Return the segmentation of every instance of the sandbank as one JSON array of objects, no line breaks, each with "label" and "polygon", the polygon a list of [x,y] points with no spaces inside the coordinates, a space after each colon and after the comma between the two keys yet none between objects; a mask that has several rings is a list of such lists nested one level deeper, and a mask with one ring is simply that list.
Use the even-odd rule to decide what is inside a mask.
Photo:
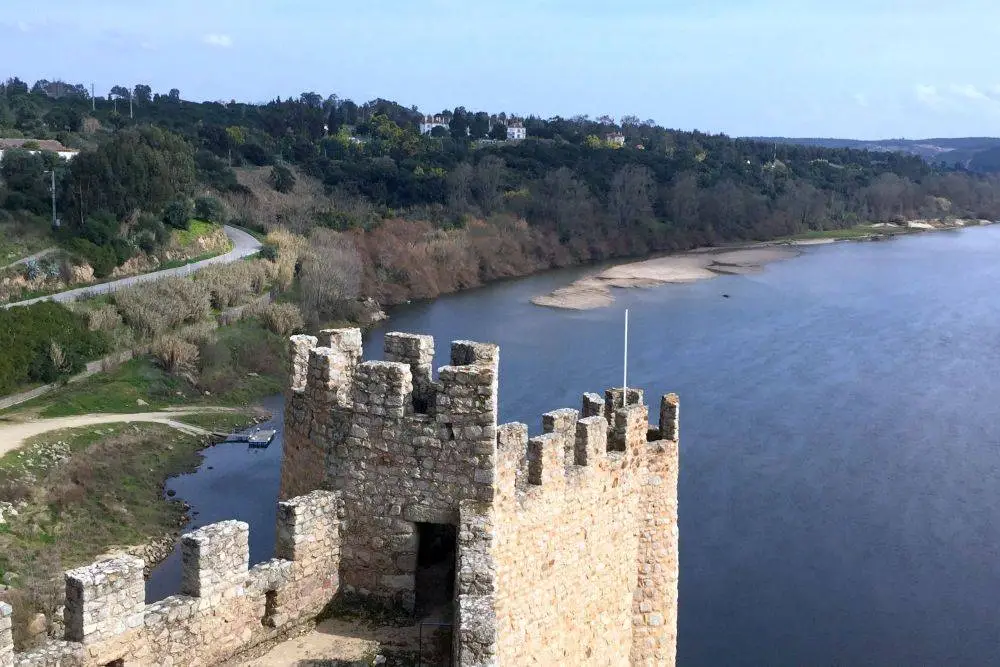
[{"label": "sandbank", "polygon": [[767,263],[793,258],[801,253],[789,246],[756,246],[732,250],[702,249],[688,253],[668,256],[614,266],[600,273],[579,279],[570,285],[532,299],[532,303],[542,306],[568,309],[585,310],[609,306],[615,301],[611,288],[644,288],[667,284],[689,283],[726,274],[745,274],[760,271]]}]

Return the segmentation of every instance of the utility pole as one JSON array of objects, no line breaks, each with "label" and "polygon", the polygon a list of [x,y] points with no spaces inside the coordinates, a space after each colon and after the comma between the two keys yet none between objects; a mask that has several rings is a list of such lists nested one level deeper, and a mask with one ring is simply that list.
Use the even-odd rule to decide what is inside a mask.
[{"label": "utility pole", "polygon": [[54,229],[59,227],[57,216],[56,201],[56,193],[55,170],[53,169],[47,171],[51,176],[51,197],[52,219],[52,226]]}]

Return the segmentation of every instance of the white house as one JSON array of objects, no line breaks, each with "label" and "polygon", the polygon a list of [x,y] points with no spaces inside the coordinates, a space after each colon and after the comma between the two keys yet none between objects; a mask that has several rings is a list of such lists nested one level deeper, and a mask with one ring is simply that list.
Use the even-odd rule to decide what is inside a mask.
[{"label": "white house", "polygon": [[608,144],[619,147],[624,147],[626,139],[623,133],[617,132],[605,134],[605,140]]},{"label": "white house", "polygon": [[437,127],[442,127],[446,130],[449,130],[449,126],[448,119],[440,115],[432,116],[428,114],[420,125],[421,134],[428,135]]},{"label": "white house", "polygon": [[512,119],[508,122],[507,129],[507,140],[518,141],[526,139],[526,129],[522,121]]},{"label": "white house", "polygon": [[24,149],[25,144],[36,144],[37,148],[34,147],[27,149],[29,153],[36,154],[42,152],[55,152],[61,159],[70,160],[76,156],[80,151],[67,147],[55,140],[11,139],[0,138],[0,160],[2,160],[4,152],[11,149]]}]

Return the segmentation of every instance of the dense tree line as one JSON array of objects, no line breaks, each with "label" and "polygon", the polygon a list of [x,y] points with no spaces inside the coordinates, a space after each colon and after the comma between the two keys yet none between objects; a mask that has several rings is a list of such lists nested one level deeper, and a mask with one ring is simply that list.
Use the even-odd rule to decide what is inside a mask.
[{"label": "dense tree line", "polygon": [[[302,232],[313,226],[370,232],[390,219],[420,220],[440,230],[467,229],[473,220],[525,220],[531,233],[519,242],[561,247],[531,249],[534,264],[569,253],[567,262],[741,240],[764,239],[810,230],[927,216],[1000,217],[997,178],[933,167],[914,155],[733,139],[724,135],[674,131],[634,117],[524,118],[528,141],[499,141],[512,117],[461,107],[440,113],[447,123],[429,136],[420,134],[421,111],[382,98],[364,103],[310,92],[261,104],[184,101],[176,88],[161,96],[146,86],[116,86],[105,96],[93,101],[84,86],[42,81],[32,86],[13,78],[0,86],[0,136],[18,133],[37,138],[54,138],[85,149],[69,168],[60,170],[59,189],[70,234],[122,260],[135,247],[155,245],[198,186],[247,197],[254,195],[237,183],[234,167],[269,167],[268,184],[286,194],[296,187],[291,165],[322,183],[332,202],[296,223]],[[3,164],[5,207],[43,211],[46,188],[38,175],[52,164],[48,158],[17,156]],[[625,144],[619,148],[608,136],[621,134]],[[270,224],[291,224],[276,217]]]}]

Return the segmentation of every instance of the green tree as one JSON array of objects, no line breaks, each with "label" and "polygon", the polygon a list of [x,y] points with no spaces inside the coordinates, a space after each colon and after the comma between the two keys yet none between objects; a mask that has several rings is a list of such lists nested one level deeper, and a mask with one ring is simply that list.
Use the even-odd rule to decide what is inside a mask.
[{"label": "green tree", "polygon": [[464,107],[459,107],[454,110],[449,126],[450,133],[453,138],[460,140],[467,138],[469,131],[469,121],[467,112]]},{"label": "green tree", "polygon": [[293,190],[296,182],[296,178],[292,172],[288,167],[279,164],[272,167],[268,180],[272,187],[279,192],[288,193]]},{"label": "green tree", "polygon": [[142,104],[149,104],[152,100],[152,90],[150,86],[145,84],[139,84],[134,87],[133,95],[134,100]]},{"label": "green tree", "polygon": [[193,214],[193,207],[191,201],[187,198],[180,198],[172,201],[164,208],[163,221],[170,226],[179,229],[186,229]]},{"label": "green tree", "polygon": [[490,128],[490,121],[489,114],[485,112],[476,112],[469,120],[469,134],[472,139],[482,139],[486,137]]},{"label": "green tree", "polygon": [[489,137],[498,141],[503,141],[507,139],[507,124],[500,122],[495,122],[490,132]]},{"label": "green tree", "polygon": [[82,220],[97,211],[108,211],[121,220],[140,210],[161,211],[171,200],[191,195],[195,180],[195,166],[192,146],[179,136],[154,126],[120,131],[110,140],[103,143],[94,151],[82,151],[70,164],[68,193],[64,207],[71,210],[71,220]]},{"label": "green tree", "polygon": [[221,201],[217,198],[212,196],[202,196],[195,199],[195,216],[199,219],[217,224],[222,224],[226,222],[225,217],[225,208]]}]

